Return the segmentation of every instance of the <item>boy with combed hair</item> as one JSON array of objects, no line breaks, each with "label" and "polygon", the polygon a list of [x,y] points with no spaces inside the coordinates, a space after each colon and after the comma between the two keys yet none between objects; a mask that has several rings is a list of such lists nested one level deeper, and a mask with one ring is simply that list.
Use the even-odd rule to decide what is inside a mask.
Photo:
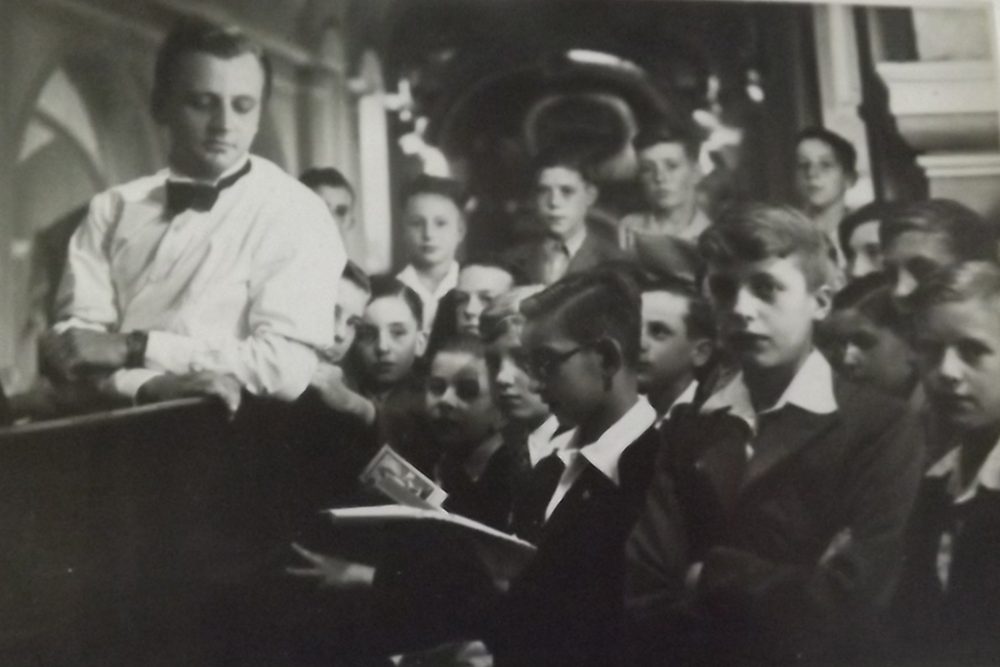
[{"label": "boy with combed hair", "polygon": [[429,334],[439,303],[446,294],[457,286],[460,268],[457,257],[467,231],[465,212],[465,196],[461,184],[449,178],[422,175],[413,180],[404,192],[402,218],[402,236],[405,242],[409,263],[396,277],[416,293],[422,304],[422,330]]},{"label": "boy with combed hair", "polygon": [[943,427],[929,451],[936,452],[922,481],[913,520],[906,567],[897,602],[907,657],[923,664],[974,665],[994,663],[1000,652],[1000,557],[997,547],[1000,530],[1000,283],[1000,269],[993,262],[972,262],[956,266],[930,279],[914,294],[915,345],[930,406]]},{"label": "boy with combed hair", "polygon": [[632,658],[638,663],[659,664],[668,659],[679,664],[773,664],[795,660],[851,660],[885,607],[899,569],[903,534],[921,470],[920,440],[903,405],[840,380],[813,345],[813,328],[829,312],[831,263],[822,231],[793,208],[752,205],[732,211],[701,237],[700,246],[708,265],[707,286],[721,338],[738,363],[737,372],[696,408],[678,411],[663,430],[665,447],[641,517],[627,544],[627,604],[630,620]]},{"label": "boy with combed hair", "polygon": [[541,154],[535,161],[533,198],[536,215],[542,227],[543,236],[528,241],[509,250],[504,257],[532,283],[549,285],[567,275],[590,270],[605,262],[621,259],[623,255],[616,245],[589,231],[587,221],[590,210],[597,202],[599,191],[592,175],[591,167],[585,156],[567,151],[552,151]]},{"label": "boy with combed hair", "polygon": [[883,252],[885,269],[893,284],[893,298],[902,310],[909,310],[908,298],[920,285],[936,272],[966,261],[997,261],[997,229],[977,213],[956,201],[947,199],[932,199],[907,205],[883,219],[879,232]]},{"label": "boy with combed hair", "polygon": [[[447,554],[437,554],[425,564],[413,562],[421,577],[389,567],[362,568],[334,557],[315,559],[315,578],[332,588],[372,588],[374,609],[373,622],[393,626],[392,636],[401,642],[427,645],[447,639],[484,638],[494,654],[497,665],[544,666],[563,664],[602,667],[623,664],[622,627],[623,543],[640,508],[659,443],[653,408],[638,395],[636,373],[639,337],[639,296],[631,280],[611,272],[596,272],[569,277],[521,304],[527,320],[522,336],[526,364],[538,384],[539,391],[559,417],[578,426],[565,434],[559,449],[538,463],[513,511],[515,533],[538,544],[538,552],[505,591],[482,586],[442,560]],[[436,600],[433,613],[428,613],[427,600]]]},{"label": "boy with combed hair", "polygon": [[647,396],[658,415],[658,422],[664,420],[675,405],[687,404],[694,400],[698,384],[697,376],[709,363],[713,356],[715,333],[714,318],[708,303],[693,287],[684,281],[665,277],[647,277],[641,284],[642,316],[639,368],[639,387]]},{"label": "boy with combed hair", "polygon": [[850,380],[907,401],[914,409],[922,405],[922,393],[919,388],[916,358],[908,340],[908,321],[893,304],[890,288],[881,274],[870,274],[848,285],[833,298],[833,311],[821,328],[824,348],[828,353],[835,368]]},{"label": "boy with combed hair", "polygon": [[638,177],[648,209],[625,216],[619,224],[619,243],[623,250],[633,250],[638,236],[669,235],[693,241],[711,225],[711,221],[699,207],[697,193],[703,175],[698,163],[700,142],[692,128],[673,128],[661,123],[639,131],[632,143],[638,160]]}]

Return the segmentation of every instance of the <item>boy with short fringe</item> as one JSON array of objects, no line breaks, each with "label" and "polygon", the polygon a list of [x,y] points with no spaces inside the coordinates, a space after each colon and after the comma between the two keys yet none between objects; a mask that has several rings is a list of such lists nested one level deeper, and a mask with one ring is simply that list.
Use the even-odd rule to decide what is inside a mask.
[{"label": "boy with short fringe", "polygon": [[915,341],[922,378],[933,415],[943,427],[928,450],[934,452],[922,481],[912,522],[906,565],[895,607],[902,630],[903,658],[912,664],[993,665],[1000,654],[1000,555],[997,548],[1000,531],[1000,308],[1000,268],[993,262],[967,262],[932,277],[914,293]]},{"label": "boy with short fringe", "polygon": [[[409,650],[447,640],[483,638],[495,656],[495,664],[521,667],[561,665],[607,667],[626,663],[622,643],[624,542],[641,507],[660,441],[653,426],[656,416],[651,406],[638,395],[636,373],[640,319],[638,291],[629,279],[613,272],[600,271],[572,276],[525,300],[520,308],[527,319],[522,335],[525,364],[537,381],[540,392],[560,419],[578,425],[567,433],[560,449],[539,462],[514,510],[514,532],[537,544],[538,552],[505,591],[468,574],[468,568],[452,567],[446,553],[412,561],[420,576],[391,567],[366,568],[364,577],[347,575],[353,564],[333,556],[317,557],[314,575],[323,589],[367,588],[372,596],[371,623],[387,629],[385,635],[399,641],[398,650]],[[319,643],[336,639],[328,629],[308,639]]]},{"label": "boy with short fringe", "polygon": [[642,327],[640,341],[639,372],[639,389],[645,393],[658,415],[658,424],[665,420],[674,407],[695,401],[699,377],[713,359],[715,332],[714,316],[707,302],[692,285],[674,277],[649,275],[641,279]]},{"label": "boy with short fringe", "polygon": [[645,664],[774,664],[796,660],[850,662],[874,635],[899,571],[903,534],[921,472],[921,441],[903,405],[839,379],[813,345],[813,327],[829,312],[831,264],[822,232],[799,212],[783,207],[752,205],[732,211],[699,239],[708,267],[706,283],[723,343],[738,362],[737,372],[698,407],[678,412],[664,428],[665,446],[643,512],[627,544],[626,597],[633,663]]}]

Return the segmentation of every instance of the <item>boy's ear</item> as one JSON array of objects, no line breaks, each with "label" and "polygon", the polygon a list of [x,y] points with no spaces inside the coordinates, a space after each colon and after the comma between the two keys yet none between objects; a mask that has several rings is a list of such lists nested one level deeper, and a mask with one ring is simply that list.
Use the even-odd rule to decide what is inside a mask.
[{"label": "boy's ear", "polygon": [[813,316],[814,321],[820,321],[826,319],[829,315],[832,309],[833,293],[832,287],[828,285],[822,285],[813,292],[812,297],[816,306]]},{"label": "boy's ear", "polygon": [[624,363],[624,355],[618,342],[608,337],[604,337],[597,342],[594,347],[601,357],[601,368],[606,380],[608,380],[616,374],[622,367]]},{"label": "boy's ear", "polygon": [[714,342],[708,338],[699,338],[692,341],[691,356],[692,363],[695,369],[700,369],[706,366],[711,359],[714,349]]},{"label": "boy's ear", "polygon": [[423,357],[426,351],[428,343],[428,336],[426,332],[420,329],[417,334],[415,347],[416,357]]},{"label": "boy's ear", "polygon": [[587,198],[587,205],[589,209],[594,206],[599,196],[599,190],[597,186],[593,183],[587,182],[585,187],[585,191]]}]

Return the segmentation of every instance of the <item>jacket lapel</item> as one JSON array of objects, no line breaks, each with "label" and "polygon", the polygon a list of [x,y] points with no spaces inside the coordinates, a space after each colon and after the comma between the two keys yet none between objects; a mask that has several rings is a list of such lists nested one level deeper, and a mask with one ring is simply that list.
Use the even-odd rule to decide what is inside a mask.
[{"label": "jacket lapel", "polygon": [[666,445],[681,477],[680,481],[694,485],[687,490],[694,495],[692,502],[698,506],[710,502],[709,497],[718,502],[720,510],[727,513],[734,505],[746,467],[746,446],[751,436],[750,429],[743,420],[723,412],[701,415],[688,410],[677,416],[673,421],[672,427],[665,436]]},{"label": "jacket lapel", "polygon": [[581,246],[577,252],[570,260],[567,266],[567,274],[574,272],[580,272],[591,268],[601,262],[597,252],[596,243],[588,230]]},{"label": "jacket lapel", "polygon": [[555,508],[552,514],[546,522],[542,532],[542,541],[548,541],[573,524],[572,518],[580,513],[588,504],[615,492],[616,485],[587,461],[586,466],[579,477],[568,491],[566,495]]},{"label": "jacket lapel", "polygon": [[815,414],[789,404],[775,413],[763,416],[764,422],[758,430],[762,432],[753,442],[754,453],[748,463],[741,487],[741,494],[765,477],[778,466],[837,423],[839,419],[838,412],[822,415]]}]

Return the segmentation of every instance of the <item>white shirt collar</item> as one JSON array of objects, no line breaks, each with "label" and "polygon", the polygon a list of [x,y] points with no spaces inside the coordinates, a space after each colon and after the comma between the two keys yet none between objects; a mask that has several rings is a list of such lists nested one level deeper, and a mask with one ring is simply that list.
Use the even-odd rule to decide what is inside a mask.
[{"label": "white shirt collar", "polygon": [[702,233],[712,225],[711,221],[702,209],[696,207],[695,212],[682,238],[693,240],[697,240]]},{"label": "white shirt collar", "polygon": [[530,462],[533,468],[539,461],[552,453],[558,443],[554,441],[554,436],[559,427],[559,422],[555,415],[550,415],[545,421],[527,436],[527,445]]},{"label": "white shirt collar", "polygon": [[678,406],[693,403],[695,398],[698,387],[698,381],[692,380],[678,397],[676,398],[663,415],[658,417],[655,423],[656,426],[660,426],[663,422],[669,419]]},{"label": "white shirt collar", "polygon": [[954,447],[940,459],[926,472],[925,476],[931,478],[948,478],[947,489],[956,505],[975,499],[979,486],[991,491],[1000,491],[1000,441],[997,442],[984,461],[975,477],[971,480],[966,488],[962,488],[961,483],[962,476],[961,465],[961,445]]},{"label": "white shirt collar", "polygon": [[[168,167],[166,171],[166,180],[176,182],[207,183],[207,181],[200,179],[196,179],[176,171],[173,167]],[[211,183],[213,185],[242,169],[251,159],[250,154],[246,154],[242,159],[237,160],[234,164]]]},{"label": "white shirt collar", "polygon": [[[787,405],[793,405],[809,412],[822,415],[835,412],[838,408],[833,389],[833,371],[826,359],[817,350],[813,350],[809,355],[779,399],[774,405],[760,412],[764,414],[778,411]],[[727,408],[731,414],[744,420],[756,434],[758,415],[752,404],[749,391],[744,382],[742,372],[738,372],[730,381],[707,400],[702,407],[701,412],[710,412]]]},{"label": "white shirt collar", "polygon": [[574,428],[569,434],[568,439],[564,441],[557,437],[557,444],[565,444],[558,449],[558,454],[568,468],[573,457],[571,450],[578,449],[580,455],[617,485],[620,481],[619,472],[619,462],[622,452],[655,423],[657,415],[655,411],[645,398],[639,398],[633,406],[617,421],[608,428],[595,442],[582,445],[578,443],[578,429]]},{"label": "white shirt collar", "polygon": [[420,295],[425,298],[431,298],[435,300],[439,300],[448,292],[457,286],[460,267],[457,261],[452,260],[447,272],[444,277],[433,292],[429,290],[421,280],[416,269],[412,264],[408,264],[397,276],[399,280],[413,289]]}]

